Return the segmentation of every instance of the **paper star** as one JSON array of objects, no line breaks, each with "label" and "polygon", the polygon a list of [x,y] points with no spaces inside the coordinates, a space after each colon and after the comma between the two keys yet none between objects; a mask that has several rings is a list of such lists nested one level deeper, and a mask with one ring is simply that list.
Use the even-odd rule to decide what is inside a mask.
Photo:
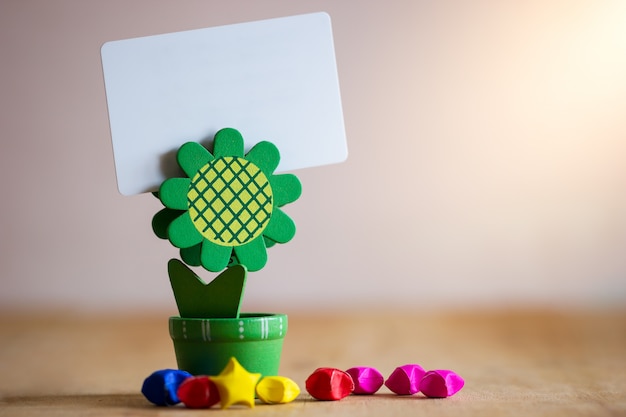
[{"label": "paper star", "polygon": [[221,403],[221,408],[225,409],[234,404],[244,404],[253,409],[255,402],[255,391],[256,385],[261,377],[261,373],[250,373],[232,356],[227,365],[218,376],[211,376],[210,378],[216,385],[220,395]]}]

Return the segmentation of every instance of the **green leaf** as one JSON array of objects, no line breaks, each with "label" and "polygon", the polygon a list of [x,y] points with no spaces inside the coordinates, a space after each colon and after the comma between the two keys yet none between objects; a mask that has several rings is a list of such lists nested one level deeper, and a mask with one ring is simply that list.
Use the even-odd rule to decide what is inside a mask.
[{"label": "green leaf", "polygon": [[175,247],[182,248],[186,248],[197,245],[203,241],[203,237],[196,229],[189,215],[189,212],[186,211],[171,222],[167,229],[167,235],[170,241]]},{"label": "green leaf", "polygon": [[243,138],[240,132],[232,128],[225,128],[220,130],[215,134],[214,139],[213,155],[217,158],[229,156],[238,157],[244,157],[244,143]]},{"label": "green leaf", "polygon": [[278,243],[285,243],[292,239],[296,232],[296,228],[295,224],[291,218],[279,208],[275,207],[272,212],[272,216],[268,225],[264,231],[264,235],[268,238]]},{"label": "green leaf", "polygon": [[247,269],[241,265],[234,265],[225,270],[208,284],[207,284],[183,263],[176,259],[171,259],[168,264],[168,273],[180,315],[185,318],[238,318],[240,313],[240,306],[245,286],[247,274]]},{"label": "green leaf", "polygon": [[302,186],[300,181],[294,174],[281,174],[279,175],[273,175],[269,180],[271,185],[275,203],[276,206],[281,207],[289,203],[296,201],[302,194]]},{"label": "green leaf", "polygon": [[280,156],[278,148],[273,143],[265,141],[262,141],[253,146],[246,156],[247,160],[253,163],[262,170],[265,175],[269,177],[277,167],[280,161]]},{"label": "green leaf", "polygon": [[228,266],[233,249],[229,246],[224,246],[218,245],[206,239],[202,240],[202,245],[200,259],[202,266],[206,269],[213,272],[217,272],[222,270]]},{"label": "green leaf", "polygon": [[188,206],[187,195],[191,182],[190,178],[169,178],[162,183],[159,190],[159,197],[164,206],[171,209],[178,210],[187,210]]},{"label": "green leaf", "polygon": [[157,237],[164,239],[168,239],[167,229],[173,220],[180,216],[182,213],[181,211],[165,208],[160,211],[154,215],[152,222],[152,226],[153,230]]},{"label": "green leaf", "polygon": [[210,161],[214,159],[212,154],[200,144],[195,142],[187,142],[180,147],[177,153],[177,160],[179,165],[188,177],[192,179],[198,170]]},{"label": "green leaf", "polygon": [[267,254],[264,240],[262,236],[259,236],[248,243],[240,246],[235,246],[234,249],[235,255],[238,261],[243,265],[245,265],[248,270],[252,272],[258,271],[264,267],[267,261]]}]

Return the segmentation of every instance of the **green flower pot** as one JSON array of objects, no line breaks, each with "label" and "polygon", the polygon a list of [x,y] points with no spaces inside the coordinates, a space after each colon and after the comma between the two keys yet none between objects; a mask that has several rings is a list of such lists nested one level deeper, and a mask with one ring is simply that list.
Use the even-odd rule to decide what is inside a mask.
[{"label": "green flower pot", "polygon": [[187,371],[194,375],[217,375],[222,371],[231,357],[235,357],[247,371],[254,373],[260,373],[264,376],[271,376],[278,375],[283,342],[287,329],[287,316],[283,314],[249,313],[242,313],[238,319],[232,318],[213,318],[209,319],[193,318],[169,317],[169,332],[173,341],[176,358],[179,369]]}]

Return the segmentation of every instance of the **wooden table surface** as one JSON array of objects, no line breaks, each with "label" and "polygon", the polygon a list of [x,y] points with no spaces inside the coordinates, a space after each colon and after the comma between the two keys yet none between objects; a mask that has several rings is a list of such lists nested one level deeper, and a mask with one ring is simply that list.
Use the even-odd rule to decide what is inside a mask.
[{"label": "wooden table surface", "polygon": [[[290,314],[289,332],[284,346],[281,373],[299,383],[303,392],[295,402],[283,405],[257,405],[254,410],[239,406],[226,410],[190,410],[180,406],[167,408],[151,406],[140,394],[142,380],[156,369],[176,366],[168,333],[167,314],[135,315],[126,318],[54,314],[28,315],[0,314],[0,416],[186,416],[217,412],[229,415],[370,416],[626,416],[626,312],[553,312],[547,311],[509,312],[495,311],[367,315],[305,316]],[[429,369],[453,369],[467,380],[464,389],[455,396],[445,399],[427,399],[420,394],[409,397],[397,397],[384,387],[374,396],[351,396],[337,402],[314,401],[304,390],[304,381],[317,367],[328,366],[345,369],[355,366],[376,366],[386,377],[396,366],[416,362]]]}]

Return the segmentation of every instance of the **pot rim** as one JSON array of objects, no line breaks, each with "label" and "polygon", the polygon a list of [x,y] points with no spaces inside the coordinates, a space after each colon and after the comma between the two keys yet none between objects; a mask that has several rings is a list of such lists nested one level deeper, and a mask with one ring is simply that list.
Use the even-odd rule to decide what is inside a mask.
[{"label": "pot rim", "polygon": [[171,338],[175,341],[200,342],[214,342],[255,341],[283,339],[287,331],[287,315],[279,313],[242,313],[239,318],[186,318],[178,316],[169,317],[169,331]]}]

